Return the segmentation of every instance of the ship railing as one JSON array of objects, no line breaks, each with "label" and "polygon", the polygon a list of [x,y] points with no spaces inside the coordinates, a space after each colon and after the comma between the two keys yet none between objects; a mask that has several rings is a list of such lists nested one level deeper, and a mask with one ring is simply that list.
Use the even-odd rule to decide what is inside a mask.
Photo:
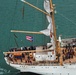
[{"label": "ship railing", "polygon": [[63,63],[63,65],[75,65],[76,64],[76,60],[75,62],[69,63]]},{"label": "ship railing", "polygon": [[32,65],[36,66],[34,65],[43,66],[56,66],[60,64],[56,62],[47,61],[46,63],[46,61],[40,62],[39,61],[35,61],[32,63],[19,62],[15,62],[11,61],[7,58],[6,57],[7,61],[5,62],[8,62],[10,64],[16,64],[20,65],[18,64],[23,65]]}]

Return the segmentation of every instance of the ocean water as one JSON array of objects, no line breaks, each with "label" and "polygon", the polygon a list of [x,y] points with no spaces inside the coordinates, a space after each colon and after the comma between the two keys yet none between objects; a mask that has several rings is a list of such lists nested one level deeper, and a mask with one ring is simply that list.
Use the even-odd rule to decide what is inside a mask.
[{"label": "ocean water", "polygon": [[[29,6],[25,4],[19,0],[0,0],[0,75],[30,75],[30,73],[25,73],[21,74],[18,70],[16,70],[13,68],[8,66],[5,62],[3,52],[7,51],[12,47],[17,47],[26,46],[30,45],[29,46],[33,45],[37,46],[35,45],[43,45],[47,43],[45,42],[49,42],[49,37],[46,37],[43,35],[26,34],[16,33],[11,33],[10,30],[25,30],[34,31],[38,31],[42,30],[47,27],[48,23],[46,19],[46,18],[45,14],[42,13]],[[76,37],[76,8],[75,10],[76,4],[76,0],[53,0],[53,3],[56,4],[55,11],[56,11],[55,18],[56,29],[57,33],[57,38],[60,35],[62,35],[62,38],[72,38]],[[43,0],[27,0],[27,1],[44,10],[43,7]],[[34,36],[33,37],[33,42],[31,42],[27,41],[25,37],[26,37],[26,35]],[[33,73],[32,75],[34,75]]]},{"label": "ocean water", "polygon": [[15,71],[11,70],[13,71],[2,68],[0,68],[0,75],[38,75],[40,74],[30,73],[32,72],[27,72],[25,73],[26,72],[21,73],[20,71]]},{"label": "ocean water", "polygon": [[30,72],[25,72],[27,73],[23,72],[21,73],[20,71],[14,70],[8,70],[0,67],[0,75],[41,75],[39,74],[38,74]]}]

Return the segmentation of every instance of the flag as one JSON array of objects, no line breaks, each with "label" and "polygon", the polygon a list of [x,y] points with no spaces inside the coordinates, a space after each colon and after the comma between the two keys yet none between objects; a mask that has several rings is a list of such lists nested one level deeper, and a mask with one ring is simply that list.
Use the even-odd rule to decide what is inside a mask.
[{"label": "flag", "polygon": [[26,39],[29,41],[33,41],[33,37],[31,36],[26,36]]}]

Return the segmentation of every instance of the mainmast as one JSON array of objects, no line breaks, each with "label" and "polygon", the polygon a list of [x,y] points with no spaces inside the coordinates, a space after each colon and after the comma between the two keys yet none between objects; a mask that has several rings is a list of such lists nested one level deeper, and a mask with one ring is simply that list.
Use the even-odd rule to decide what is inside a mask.
[{"label": "mainmast", "polygon": [[[52,3],[52,0],[50,0],[50,6],[51,12],[50,13],[52,20],[53,30],[53,34],[55,43],[55,47],[56,53],[58,49],[57,48],[57,43],[56,30],[54,18],[54,7]],[[50,32],[50,34],[51,34],[51,33]]]}]

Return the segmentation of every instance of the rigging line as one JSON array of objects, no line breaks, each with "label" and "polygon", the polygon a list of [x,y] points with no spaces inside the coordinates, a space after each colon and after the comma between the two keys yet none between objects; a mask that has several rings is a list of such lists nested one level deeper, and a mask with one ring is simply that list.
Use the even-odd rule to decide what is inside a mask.
[{"label": "rigging line", "polygon": [[17,38],[18,38],[16,34],[14,32],[14,37]]},{"label": "rigging line", "polygon": [[19,47],[17,42],[15,37],[14,40],[17,47]]},{"label": "rigging line", "polygon": [[75,23],[71,20],[62,14],[61,15],[58,11],[59,15],[60,15],[69,21],[73,24],[76,25],[76,23]]}]

